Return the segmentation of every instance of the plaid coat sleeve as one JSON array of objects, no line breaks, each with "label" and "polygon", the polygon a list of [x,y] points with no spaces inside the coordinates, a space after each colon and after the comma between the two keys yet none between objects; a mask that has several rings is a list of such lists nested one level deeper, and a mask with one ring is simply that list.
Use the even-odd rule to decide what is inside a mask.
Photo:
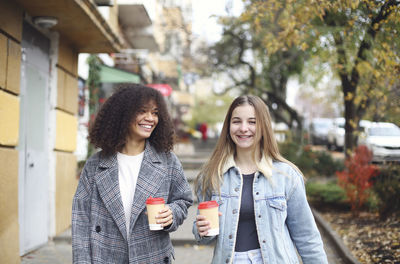
[{"label": "plaid coat sleeve", "polygon": [[174,153],[171,153],[171,162],[172,160],[171,173],[172,177],[171,180],[171,184],[169,192],[168,200],[167,202],[173,214],[173,223],[167,228],[164,230],[171,232],[177,230],[186,218],[188,213],[188,208],[192,205],[193,201],[191,188],[187,181],[183,171],[182,165]]}]

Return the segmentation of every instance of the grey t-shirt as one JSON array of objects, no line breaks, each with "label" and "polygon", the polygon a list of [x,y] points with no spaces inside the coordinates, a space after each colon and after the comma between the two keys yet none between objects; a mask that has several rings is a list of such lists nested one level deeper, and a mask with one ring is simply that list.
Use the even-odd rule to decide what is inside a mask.
[{"label": "grey t-shirt", "polygon": [[240,212],[238,228],[237,233],[235,249],[236,252],[242,252],[260,248],[256,226],[255,219],[254,209],[253,192],[253,185],[254,173],[252,174],[243,174],[243,181]]}]

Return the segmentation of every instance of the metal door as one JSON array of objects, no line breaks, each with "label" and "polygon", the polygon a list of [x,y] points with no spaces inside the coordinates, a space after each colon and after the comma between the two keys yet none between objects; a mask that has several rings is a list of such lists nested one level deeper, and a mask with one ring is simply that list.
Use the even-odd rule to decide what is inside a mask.
[{"label": "metal door", "polygon": [[20,105],[20,126],[19,151],[19,212],[20,234],[20,254],[22,255],[46,243],[48,239],[49,229],[49,197],[48,184],[49,180],[47,167],[49,155],[48,144],[48,113],[49,104],[48,100],[49,76],[50,63],[49,56],[50,41],[43,35],[28,23],[23,23],[22,48],[21,78]]}]

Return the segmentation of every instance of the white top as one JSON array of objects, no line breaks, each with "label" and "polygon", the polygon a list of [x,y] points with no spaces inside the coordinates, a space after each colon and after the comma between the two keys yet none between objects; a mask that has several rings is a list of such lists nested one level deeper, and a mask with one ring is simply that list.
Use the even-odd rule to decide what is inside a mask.
[{"label": "white top", "polygon": [[144,152],[137,155],[132,156],[124,154],[117,152],[118,170],[118,177],[121,196],[124,209],[126,222],[127,233],[129,237],[129,233],[131,210],[132,204],[136,186],[137,180],[139,173],[144,154]]}]

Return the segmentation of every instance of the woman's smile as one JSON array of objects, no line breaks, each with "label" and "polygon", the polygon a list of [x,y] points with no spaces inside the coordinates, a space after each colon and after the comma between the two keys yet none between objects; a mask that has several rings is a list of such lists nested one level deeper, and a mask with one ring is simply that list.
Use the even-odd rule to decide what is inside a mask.
[{"label": "woman's smile", "polygon": [[141,127],[148,132],[151,132],[153,127],[155,126],[152,124],[139,124],[140,128]]}]

